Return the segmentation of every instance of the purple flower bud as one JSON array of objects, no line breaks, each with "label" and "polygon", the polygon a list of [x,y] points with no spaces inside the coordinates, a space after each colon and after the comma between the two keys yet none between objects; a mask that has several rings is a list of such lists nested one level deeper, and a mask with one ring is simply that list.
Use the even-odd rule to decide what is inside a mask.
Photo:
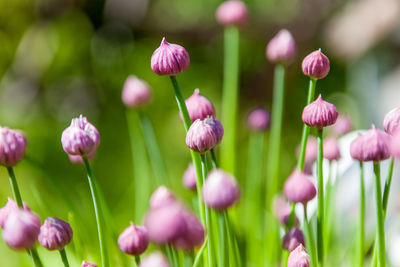
[{"label": "purple flower bud", "polygon": [[336,121],[338,116],[338,112],[336,108],[333,104],[326,102],[322,98],[320,94],[316,100],[305,107],[302,114],[302,118],[303,122],[309,126],[314,127],[322,128],[334,124]]},{"label": "purple flower bud", "polygon": [[186,231],[176,239],[173,242],[174,246],[181,249],[189,251],[199,246],[203,243],[205,233],[204,228],[200,222],[195,215],[190,213],[186,211],[185,213],[184,211],[184,219],[186,223]]},{"label": "purple flower bud", "polygon": [[292,227],[285,235],[283,239],[283,248],[290,252],[297,248],[300,244],[305,245],[304,236],[301,230],[296,227]]},{"label": "purple flower bud", "polygon": [[65,246],[71,242],[73,236],[73,232],[70,226],[67,222],[61,220],[55,217],[48,217],[43,224],[40,229],[40,233],[38,237],[39,243],[44,247],[49,250],[62,250]]},{"label": "purple flower bud", "polygon": [[[71,163],[76,164],[83,164],[83,160],[81,155],[73,155],[67,154],[71,162]],[[93,159],[96,155],[96,150],[92,150],[94,151],[89,152],[87,156],[89,160],[90,159]]]},{"label": "purple flower bud", "polygon": [[396,131],[393,135],[391,139],[390,148],[391,153],[394,157],[399,158],[400,158],[400,131]]},{"label": "purple flower bud", "polygon": [[166,257],[161,252],[157,251],[149,254],[144,258],[143,259],[140,264],[139,267],[170,267],[170,265]]},{"label": "purple flower bud", "polygon": [[[13,199],[9,198],[8,197],[8,201],[4,207],[0,209],[0,226],[3,230],[6,221],[10,213],[15,210],[18,210],[19,208],[17,204]],[[29,211],[30,211],[30,209],[24,201],[23,204],[24,210]]]},{"label": "purple flower bud", "polygon": [[346,115],[339,115],[336,122],[332,125],[332,129],[335,134],[340,136],[345,134],[349,132],[353,129],[353,125],[351,119]]},{"label": "purple flower bud", "polygon": [[98,267],[96,264],[90,263],[86,261],[83,261],[81,267]]},{"label": "purple flower bud", "polygon": [[240,195],[238,184],[234,177],[220,169],[216,169],[211,171],[208,176],[203,186],[202,191],[203,200],[206,205],[214,209],[221,210],[227,209],[235,203],[238,199]]},{"label": "purple flower bud", "polygon": [[321,79],[325,78],[328,74],[330,69],[330,63],[328,57],[327,57],[321,52],[321,48],[311,53],[304,58],[302,64],[302,68],[304,75],[308,76],[313,79]]},{"label": "purple flower bud", "polygon": [[264,131],[268,129],[270,125],[270,115],[267,109],[260,107],[254,109],[250,111],[247,117],[247,123],[249,128],[254,131]]},{"label": "purple flower bud", "polygon": [[[292,209],[291,207],[285,198],[281,195],[276,195],[278,196],[274,197],[273,204],[273,211],[275,215],[281,224],[286,226],[288,225]],[[296,215],[295,221],[295,225],[298,225],[299,221]]]},{"label": "purple flower bud", "polygon": [[218,23],[222,25],[238,25],[236,26],[242,25],[246,23],[248,19],[248,11],[246,6],[242,1],[236,0],[230,0],[223,2],[218,8],[216,12],[216,18]]},{"label": "purple flower bud", "polygon": [[287,29],[282,29],[271,39],[267,46],[266,51],[266,55],[269,60],[273,63],[280,63],[287,64],[291,63],[294,59],[296,55],[296,44],[294,39],[291,33]]},{"label": "purple flower bud", "polygon": [[287,264],[287,267],[309,267],[310,265],[310,257],[302,244],[299,245],[299,246],[290,253]]},{"label": "purple flower bud", "polygon": [[383,122],[383,127],[386,133],[393,135],[396,131],[400,129],[400,107],[397,107],[385,115]]},{"label": "purple flower bud", "polygon": [[310,177],[302,172],[296,168],[285,182],[284,187],[284,193],[288,200],[295,203],[300,203],[305,204],[316,196],[316,190],[315,186],[310,179]]},{"label": "purple flower bud", "polygon": [[207,117],[206,119],[202,120],[196,120],[190,127],[187,133],[186,138],[186,143],[189,148],[197,152],[204,153],[215,147],[215,146],[221,142],[224,132],[222,124],[216,119],[211,117]]},{"label": "purple flower bud", "polygon": [[323,157],[330,161],[337,160],[339,160],[341,155],[340,154],[339,146],[336,138],[332,137],[329,137],[325,139],[323,145]]},{"label": "purple flower bud", "polygon": [[175,196],[169,189],[164,186],[159,186],[153,193],[150,199],[150,207],[151,209],[155,209],[168,205],[177,203],[176,197]]},{"label": "purple flower bud", "polygon": [[26,144],[27,144],[25,136],[21,131],[17,130],[13,130],[6,127],[0,127],[0,164],[4,166],[10,167],[15,165],[23,158],[25,154]]},{"label": "purple flower bud", "polygon": [[9,215],[5,223],[2,235],[5,242],[10,248],[17,250],[30,249],[34,247],[36,241],[37,241],[40,230],[40,225],[41,225],[39,217],[29,211],[26,211],[21,209],[17,209],[12,211]]},{"label": "purple flower bud", "polygon": [[161,42],[160,47],[155,50],[151,58],[151,67],[154,72],[159,75],[168,75],[173,76],[187,69],[190,63],[189,55],[185,48],[179,45],[175,44],[171,44],[166,41],[164,36]]},{"label": "purple flower bud", "polygon": [[[200,90],[196,88],[193,94],[193,95],[186,99],[185,103],[187,107],[190,118],[192,122],[196,121],[198,119],[202,120],[208,117],[208,116],[215,117],[215,110],[211,102],[205,97],[200,94]],[[181,114],[179,114],[181,119],[183,119],[182,118]]]},{"label": "purple flower bud", "polygon": [[183,175],[183,183],[186,188],[190,190],[195,190],[196,188],[196,173],[194,165],[191,162],[188,167],[185,171]]},{"label": "purple flower bud", "polygon": [[180,236],[185,233],[187,225],[184,216],[184,209],[179,203],[167,205],[156,209],[151,209],[147,214],[145,220],[145,227],[147,228],[150,238],[153,242],[161,245],[172,242]]},{"label": "purple flower bud", "polygon": [[387,159],[391,156],[390,150],[391,140],[391,136],[386,133],[382,131],[377,129],[374,125],[371,126],[373,127],[364,134],[357,137],[351,144],[350,149],[350,153],[353,158],[360,161],[376,161],[376,162]]},{"label": "purple flower bud", "polygon": [[132,222],[131,225],[122,232],[118,239],[118,245],[121,251],[134,256],[138,256],[145,252],[149,244],[149,236],[148,232],[146,228],[141,226],[135,226]]},{"label": "purple flower bud", "polygon": [[64,130],[62,134],[61,140],[64,151],[68,154],[73,155],[87,155],[92,152],[96,150],[100,142],[100,137],[98,132],[96,128],[92,124],[88,122],[87,118],[80,115],[80,117],[72,119],[71,125]]},{"label": "purple flower bud", "polygon": [[146,82],[142,80],[137,78],[136,76],[130,75],[126,80],[123,87],[122,94],[122,100],[125,105],[130,108],[134,108],[142,106],[146,104],[150,101],[152,97],[152,93],[150,87]]}]

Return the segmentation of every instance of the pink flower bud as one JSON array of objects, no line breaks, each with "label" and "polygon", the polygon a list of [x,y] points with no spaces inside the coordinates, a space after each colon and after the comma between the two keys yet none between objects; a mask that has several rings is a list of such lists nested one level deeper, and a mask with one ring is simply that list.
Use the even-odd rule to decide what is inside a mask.
[{"label": "pink flower bud", "polygon": [[[193,95],[186,99],[185,103],[187,107],[190,118],[192,122],[196,121],[198,119],[202,120],[208,117],[208,116],[215,117],[215,110],[211,102],[205,97],[200,94],[200,90],[196,88],[193,94]],[[182,118],[181,114],[179,114],[181,119],[183,119]]]},{"label": "pink flower bud", "polygon": [[336,122],[332,126],[332,130],[336,135],[340,136],[345,134],[349,132],[353,129],[353,125],[351,119],[346,115],[339,115]]},{"label": "pink flower bud", "polygon": [[183,175],[183,183],[186,188],[190,190],[195,190],[196,188],[196,173],[194,165],[191,162],[188,167],[185,171]]},{"label": "pink flower bud", "polygon": [[323,148],[323,157],[330,161],[337,160],[339,160],[341,155],[340,154],[339,146],[336,138],[332,137],[331,137],[324,139]]},{"label": "pink flower bud", "polygon": [[287,264],[287,267],[309,267],[310,265],[310,257],[302,244],[299,245],[299,246],[290,253]]},{"label": "pink flower bud", "polygon": [[326,102],[322,98],[320,94],[319,97],[313,102],[308,105],[303,109],[302,118],[303,122],[309,126],[314,127],[322,128],[334,124],[336,121],[338,116],[338,112],[336,108],[333,104]]},{"label": "pink flower bud", "polygon": [[394,157],[399,158],[400,158],[400,131],[396,131],[393,135],[391,139],[390,148],[391,153]]},{"label": "pink flower bud", "polygon": [[223,2],[218,8],[216,12],[216,18],[218,23],[222,25],[242,25],[246,23],[248,19],[248,11],[246,6],[242,1],[238,0],[230,0]]},{"label": "pink flower bud", "polygon": [[40,244],[44,247],[49,250],[62,250],[65,246],[71,242],[73,236],[73,232],[69,224],[55,217],[48,217],[45,221],[43,225],[41,226],[40,231],[38,238]]},{"label": "pink flower bud", "polygon": [[[288,225],[292,209],[291,207],[285,198],[281,195],[276,195],[278,196],[274,197],[273,204],[273,211],[275,215],[281,224],[286,226]],[[296,215],[295,221],[295,225],[298,225],[299,221]]]},{"label": "pink flower bud", "polygon": [[88,122],[87,118],[80,115],[80,117],[72,119],[71,125],[64,130],[62,134],[61,140],[64,151],[68,154],[73,155],[87,155],[92,152],[96,150],[100,142],[100,137],[98,132],[96,128],[92,124]]},{"label": "pink flower bud", "polygon": [[185,211],[184,214],[184,219],[186,223],[186,231],[176,239],[173,242],[174,246],[181,249],[189,251],[199,246],[203,243],[205,233],[204,228],[200,222],[195,215]]},{"label": "pink flower bud", "polygon": [[[3,228],[4,228],[5,223],[9,215],[12,211],[17,210],[19,209],[17,204],[13,199],[9,198],[8,197],[8,201],[4,207],[0,209],[0,227]],[[23,204],[24,210],[29,211],[30,211],[30,209],[24,201]]]},{"label": "pink flower bud", "polygon": [[304,58],[302,64],[302,68],[304,75],[308,76],[313,79],[321,79],[325,78],[328,74],[330,69],[330,63],[328,57],[327,57],[321,52],[321,48],[311,53]]},{"label": "pink flower bud", "polygon": [[286,181],[284,185],[284,193],[288,200],[295,203],[300,203],[305,204],[316,196],[316,189],[309,176],[305,174],[296,168],[289,177]]},{"label": "pink flower bud", "polygon": [[382,131],[377,129],[373,124],[372,128],[362,135],[357,137],[351,144],[350,149],[350,153],[353,158],[360,161],[376,161],[376,162],[387,159],[391,156],[390,150],[391,140],[391,136],[386,133]]},{"label": "pink flower bud", "polygon": [[161,252],[157,251],[149,254],[144,258],[143,259],[140,264],[139,267],[170,267],[170,265],[166,257]]},{"label": "pink flower bud", "polygon": [[186,143],[189,148],[197,152],[204,153],[215,147],[215,146],[221,142],[224,132],[222,124],[216,119],[211,117],[207,117],[206,119],[202,120],[196,120],[190,127],[187,133],[186,138]]},{"label": "pink flower bud", "polygon": [[136,76],[130,75],[126,80],[123,87],[122,94],[122,100],[125,105],[130,108],[134,108],[142,106],[149,103],[152,97],[152,93],[150,87],[146,82],[142,80],[137,78]]},{"label": "pink flower bud", "polygon": [[202,191],[203,200],[206,205],[214,209],[221,210],[227,209],[235,203],[238,199],[240,195],[238,184],[234,177],[220,169],[216,169],[211,171],[208,176],[203,186]]},{"label": "pink flower bud", "polygon": [[10,248],[17,250],[30,249],[34,247],[36,241],[37,241],[40,230],[41,223],[39,217],[29,211],[26,211],[21,209],[17,209],[12,211],[9,215],[5,223],[2,235],[5,242]]},{"label": "pink flower bud", "polygon": [[118,239],[118,245],[121,251],[134,256],[138,256],[145,252],[149,244],[149,236],[148,232],[146,228],[141,226],[135,226],[132,222],[131,225],[122,232]]},{"label": "pink flower bud", "polygon": [[176,197],[175,196],[169,189],[164,186],[159,186],[153,193],[150,199],[150,207],[151,209],[155,209],[168,205],[177,203]]},{"label": "pink flower bud", "polygon": [[145,227],[147,228],[150,238],[153,242],[161,245],[172,242],[180,236],[185,233],[187,225],[184,216],[184,212],[183,208],[180,204],[176,203],[160,207],[156,209],[151,209],[147,214],[145,220]]},{"label": "pink flower bud", "polygon": [[383,122],[383,127],[386,133],[390,134],[391,135],[395,133],[396,131],[400,129],[400,107],[397,107],[385,115]]},{"label": "pink flower bud", "polygon": [[90,263],[86,261],[83,261],[81,267],[98,267],[96,264]]},{"label": "pink flower bud", "polygon": [[173,76],[187,69],[190,63],[189,55],[185,48],[179,45],[175,44],[169,44],[163,37],[160,47],[155,50],[151,58],[151,67],[154,72],[159,75],[168,75]]},{"label": "pink flower bud", "polygon": [[292,227],[285,235],[283,239],[283,248],[290,252],[297,248],[300,244],[305,245],[304,236],[301,230],[296,227]]},{"label": "pink flower bud", "polygon": [[[76,164],[83,164],[83,160],[81,155],[73,155],[67,154],[71,162],[71,163]],[[90,159],[93,159],[96,155],[96,150],[92,150],[94,151],[89,152],[87,156],[89,160]]]},{"label": "pink flower bud", "polygon": [[250,111],[247,117],[247,123],[249,128],[254,131],[264,131],[268,129],[270,125],[270,115],[267,109],[260,107],[254,109]]},{"label": "pink flower bud", "polygon": [[21,131],[17,130],[13,130],[6,127],[0,127],[0,164],[4,166],[10,167],[15,165],[23,158],[25,154],[26,144],[27,144],[25,136]]},{"label": "pink flower bud", "polygon": [[282,29],[271,39],[267,46],[266,51],[266,55],[269,60],[273,63],[278,63],[287,64],[291,63],[294,59],[296,55],[296,44],[294,39],[291,33],[287,29]]}]

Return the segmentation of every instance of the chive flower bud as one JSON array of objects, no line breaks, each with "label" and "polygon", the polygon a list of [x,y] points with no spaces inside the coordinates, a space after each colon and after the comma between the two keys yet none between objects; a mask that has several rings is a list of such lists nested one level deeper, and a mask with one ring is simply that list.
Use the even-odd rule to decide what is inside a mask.
[{"label": "chive flower bud", "polygon": [[303,109],[302,118],[303,122],[309,126],[314,127],[322,128],[334,124],[336,121],[338,116],[338,112],[336,108],[333,104],[327,102],[322,99],[321,94],[314,102],[313,102],[308,105]]},{"label": "chive flower bud", "polygon": [[182,249],[188,251],[192,250],[197,247],[201,245],[203,243],[205,234],[204,228],[198,219],[195,215],[190,213],[186,210],[184,213],[184,219],[186,223],[186,231],[181,235],[173,241],[174,246],[180,249]]},{"label": "chive flower bud", "polygon": [[196,188],[196,172],[193,164],[191,162],[188,167],[185,171],[183,175],[183,183],[186,188],[190,190],[195,190]]},{"label": "chive flower bud", "polygon": [[64,130],[62,134],[61,140],[63,148],[66,153],[70,155],[77,155],[84,156],[96,150],[100,142],[100,137],[98,132],[96,128],[92,124],[88,122],[87,118],[80,115],[81,117],[72,119],[71,125]]},{"label": "chive flower bud", "polygon": [[216,12],[216,19],[219,24],[224,26],[227,25],[235,25],[237,26],[242,25],[246,23],[248,19],[248,11],[246,6],[242,1],[238,0],[229,0],[224,2],[223,2],[218,8]]},{"label": "chive flower bud", "polygon": [[0,127],[0,164],[7,167],[11,167],[15,165],[24,157],[27,143],[25,136],[21,131],[9,129],[8,127]]},{"label": "chive flower bud", "polygon": [[399,107],[392,109],[390,112],[385,115],[383,122],[383,127],[386,133],[390,134],[391,135],[395,133],[399,128],[400,124],[400,107]]},{"label": "chive flower bud", "polygon": [[269,128],[270,124],[270,115],[267,109],[262,107],[258,107],[250,111],[247,117],[247,124],[250,129],[254,131],[265,131]]},{"label": "chive flower bud", "polygon": [[[76,164],[83,164],[83,161],[82,156],[78,155],[73,155],[67,154],[71,163]],[[89,160],[90,159],[93,159],[96,155],[96,150],[92,150],[94,151],[89,152],[87,156]]]},{"label": "chive flower bud", "polygon": [[145,252],[149,244],[149,236],[148,232],[146,228],[141,226],[135,226],[132,222],[131,225],[122,232],[118,239],[118,245],[121,251],[129,255],[138,256]]},{"label": "chive flower bud", "polygon": [[73,232],[70,226],[67,222],[61,220],[55,217],[50,217],[45,220],[44,224],[40,228],[40,232],[38,238],[40,244],[45,248],[49,250],[62,250],[65,246],[71,242],[73,236]]},{"label": "chive flower bud", "polygon": [[390,149],[392,156],[397,157],[395,158],[400,158],[400,131],[397,131],[393,134],[390,145]]},{"label": "chive flower bud", "polygon": [[170,267],[170,265],[167,259],[164,255],[164,254],[158,251],[148,254],[145,258],[144,257],[139,266],[140,267]]},{"label": "chive flower bud", "polygon": [[[19,208],[17,204],[13,199],[9,198],[8,197],[8,201],[4,207],[0,209],[0,226],[3,230],[6,221],[10,213],[15,210],[18,210]],[[30,209],[24,201],[23,204],[24,210],[29,211],[30,211]]]},{"label": "chive flower bud", "polygon": [[321,52],[321,48],[311,53],[304,58],[302,64],[302,70],[304,74],[304,75],[308,76],[312,79],[321,79],[325,78],[328,74],[330,69],[330,63],[328,57],[327,57]]},{"label": "chive flower bud", "polygon": [[353,129],[353,124],[351,118],[346,115],[339,115],[335,123],[335,124],[332,125],[332,130],[334,133],[335,134],[339,136],[343,135],[349,132]]},{"label": "chive flower bud", "polygon": [[2,235],[3,239],[8,246],[13,249],[18,250],[30,249],[34,247],[39,235],[41,223],[40,222],[40,218],[31,212],[20,209],[11,212],[8,217],[5,223]]},{"label": "chive flower bud", "polygon": [[315,186],[308,175],[307,175],[296,168],[285,182],[284,187],[284,193],[288,200],[295,203],[300,203],[305,204],[316,196],[316,190]]},{"label": "chive flower bud", "polygon": [[266,57],[273,63],[279,63],[287,65],[293,61],[296,55],[296,44],[294,39],[291,33],[287,29],[282,29],[271,39],[266,48]]},{"label": "chive flower bud", "polygon": [[172,44],[168,43],[164,37],[161,42],[160,47],[155,50],[151,58],[151,67],[153,71],[160,76],[165,75],[173,76],[187,69],[190,63],[190,58],[188,53],[185,48],[181,46],[176,44]]},{"label": "chive flower bud", "polygon": [[287,264],[287,267],[309,267],[310,265],[310,257],[302,244],[299,245],[299,246],[290,253]]},{"label": "chive flower bud", "polygon": [[325,139],[323,145],[323,157],[330,161],[337,160],[339,160],[341,155],[340,154],[339,146],[336,138],[332,137],[329,137]]},{"label": "chive flower bud", "polygon": [[304,237],[303,233],[300,229],[296,227],[292,227],[285,235],[283,239],[283,248],[290,252],[297,248],[300,244],[305,245]]},{"label": "chive flower bud", "polygon": [[173,204],[177,202],[177,200],[175,196],[167,187],[163,186],[159,186],[153,193],[150,198],[150,207],[151,209],[155,209],[168,205]]},{"label": "chive flower bud", "polygon": [[86,261],[83,261],[81,267],[98,267],[96,264],[90,263]]},{"label": "chive flower bud", "polygon": [[209,207],[219,210],[224,210],[228,208],[234,204],[238,200],[240,196],[240,192],[239,187],[237,182],[233,176],[225,172],[220,169],[216,169],[211,171],[208,176],[204,183],[202,190],[202,194],[204,203]]},{"label": "chive flower bud", "polygon": [[195,151],[200,153],[204,153],[215,147],[215,146],[221,142],[224,132],[222,124],[216,119],[211,117],[207,117],[206,119],[202,120],[196,120],[190,127],[187,133],[186,138],[186,143],[189,148]]},{"label": "chive flower bud", "polygon": [[122,95],[122,100],[126,107],[130,108],[134,108],[142,106],[150,102],[152,97],[152,93],[149,84],[144,81],[140,79],[133,75],[129,75],[123,86]]},{"label": "chive flower bud", "polygon": [[377,129],[374,125],[371,126],[373,127],[364,134],[357,137],[351,144],[350,149],[350,153],[353,158],[359,161],[365,162],[366,161],[373,161],[378,162],[387,159],[391,156],[390,150],[391,140],[391,136],[386,133],[382,131]]},{"label": "chive flower bud", "polygon": [[[192,122],[196,121],[198,119],[202,120],[208,117],[208,116],[215,117],[215,111],[214,107],[210,101],[207,98],[200,94],[200,90],[196,88],[193,94],[193,95],[186,99],[185,102],[190,118]],[[181,119],[183,119],[182,118],[181,114],[179,114]]]}]

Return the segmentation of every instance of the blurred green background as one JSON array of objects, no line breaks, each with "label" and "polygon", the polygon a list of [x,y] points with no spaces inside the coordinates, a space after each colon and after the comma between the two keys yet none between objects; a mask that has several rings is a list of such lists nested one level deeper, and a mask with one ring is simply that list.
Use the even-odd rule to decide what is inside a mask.
[{"label": "blurred green background", "polygon": [[[74,243],[67,247],[72,265],[77,266],[84,258],[98,262],[95,220],[84,168],[80,165],[72,165],[62,149],[60,140],[62,131],[69,125],[71,118],[83,114],[97,127],[101,135],[101,142],[93,167],[111,211],[117,233],[121,232],[134,219],[133,170],[125,108],[121,101],[121,91],[124,80],[131,73],[147,81],[153,89],[154,99],[145,109],[154,126],[173,191],[190,203],[192,195],[182,187],[181,178],[190,158],[169,79],[155,75],[150,69],[150,58],[164,35],[170,43],[178,43],[187,49],[191,58],[190,68],[178,77],[186,98],[197,88],[214,103],[219,118],[222,78],[222,28],[216,23],[214,13],[221,1],[209,0],[196,1],[190,0],[0,0],[0,125],[23,130],[28,138],[27,156],[15,168],[23,199],[43,220],[50,215],[70,221],[75,231]],[[249,109],[261,104],[271,107],[273,66],[265,59],[265,46],[277,31],[284,27],[292,31],[298,46],[298,58],[288,69],[283,145],[282,178],[287,177],[295,161],[295,148],[300,140],[301,128],[301,112],[305,103],[308,80],[301,72],[301,59],[310,52],[319,48],[331,59],[331,73],[319,82],[317,92],[336,105],[340,112],[349,113],[358,127],[368,127],[371,121],[379,122],[383,114],[396,104],[396,81],[400,81],[400,26],[400,3],[396,0],[333,1],[324,0],[248,0],[251,21],[241,29],[240,123],[238,145],[238,180],[243,181],[247,160],[247,132],[244,120]],[[31,266],[25,253],[11,251],[0,241],[0,266]],[[0,205],[4,205],[11,194],[6,169],[0,170]],[[47,266],[60,266],[59,255],[38,249]],[[110,246],[115,250],[114,257],[119,259],[120,255],[110,238]],[[149,176],[136,178],[155,180],[151,172]],[[143,199],[143,206],[147,205],[149,199]]]}]

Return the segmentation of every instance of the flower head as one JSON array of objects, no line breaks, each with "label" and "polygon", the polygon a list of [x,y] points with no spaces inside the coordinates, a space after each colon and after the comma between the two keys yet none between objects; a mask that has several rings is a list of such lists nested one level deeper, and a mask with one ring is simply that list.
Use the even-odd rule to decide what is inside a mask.
[{"label": "flower head", "polygon": [[132,222],[131,225],[122,232],[118,239],[118,245],[121,251],[134,256],[138,256],[142,254],[147,248],[149,244],[149,236],[148,232],[146,228],[141,226],[135,226]]},{"label": "flower head", "polygon": [[241,25],[247,22],[248,18],[248,11],[246,6],[242,1],[238,0],[230,0],[223,2],[218,8],[216,12],[216,18],[219,24],[224,25]]},{"label": "flower head", "polygon": [[316,100],[308,105],[303,109],[302,118],[303,122],[308,125],[312,127],[316,127],[320,128],[328,126],[334,124],[336,121],[338,116],[338,112],[336,108],[333,104],[327,102],[322,99],[321,94]]},{"label": "flower head", "polygon": [[294,250],[296,248],[301,244],[305,245],[304,237],[303,233],[300,229],[296,227],[292,227],[285,235],[283,239],[283,248],[290,252]]},{"label": "flower head", "polygon": [[396,131],[393,135],[391,139],[390,150],[391,153],[394,157],[399,158],[400,158],[400,131]]},{"label": "flower head", "polygon": [[65,246],[71,242],[73,236],[73,232],[69,224],[55,217],[48,217],[45,221],[43,225],[41,226],[40,231],[38,238],[40,244],[44,247],[49,250],[62,250]]},{"label": "flower head", "polygon": [[181,235],[176,238],[173,242],[174,246],[181,249],[189,251],[199,246],[203,243],[205,233],[204,228],[200,222],[195,215],[185,210],[184,215],[184,219],[186,223],[186,231]]},{"label": "flower head", "polygon": [[222,124],[216,119],[211,117],[207,117],[206,119],[202,120],[196,120],[190,127],[187,133],[186,138],[186,143],[189,148],[197,152],[204,153],[215,147],[215,146],[221,142],[224,132]]},{"label": "flower head", "polygon": [[164,254],[158,251],[148,254],[145,258],[144,257],[139,266],[140,267],[170,267],[170,265],[167,259],[164,255]]},{"label": "flower head", "polygon": [[336,135],[340,136],[345,134],[349,132],[353,129],[353,124],[351,118],[346,115],[339,115],[336,121],[332,126],[332,130]]},{"label": "flower head", "polygon": [[[207,98],[200,94],[200,90],[196,88],[193,94],[193,95],[186,99],[185,102],[190,118],[192,122],[196,121],[198,119],[202,120],[208,117],[208,116],[215,117],[215,111],[214,107],[210,101]],[[181,114],[179,114],[180,116],[181,118]]]},{"label": "flower head", "polygon": [[270,125],[270,115],[267,109],[260,107],[254,109],[250,111],[247,117],[247,124],[250,129],[254,131],[264,131],[268,129]]},{"label": "flower head", "polygon": [[287,64],[291,63],[294,59],[296,55],[296,44],[294,39],[291,33],[287,29],[282,29],[271,39],[266,48],[266,55],[269,60],[274,63],[280,63]]},{"label": "flower head", "polygon": [[173,76],[187,69],[190,63],[190,58],[188,53],[185,48],[179,45],[175,44],[171,44],[167,42],[165,38],[163,38],[160,47],[155,50],[151,58],[151,67],[154,72],[159,75],[166,75]]},{"label": "flower head", "polygon": [[87,118],[80,115],[80,117],[72,119],[71,125],[64,130],[62,134],[61,140],[63,148],[66,153],[70,155],[78,155],[82,156],[87,155],[92,152],[96,150],[100,142],[100,136],[95,126],[88,122]]},{"label": "flower head", "polygon": [[25,153],[26,146],[27,144],[25,136],[21,131],[17,130],[13,130],[6,127],[0,127],[0,164],[4,166],[10,167],[15,165],[24,157]]},{"label": "flower head", "polygon": [[[8,197],[8,201],[4,207],[0,209],[0,227],[3,228],[4,228],[5,223],[10,213],[15,210],[18,210],[19,208],[17,204],[13,199],[9,198]],[[24,201],[23,204],[24,210],[29,211],[30,211],[30,209]]]},{"label": "flower head", "polygon": [[299,246],[290,253],[287,264],[287,267],[309,267],[310,265],[310,257],[302,244],[299,245]]},{"label": "flower head", "polygon": [[190,190],[195,190],[196,188],[196,175],[195,168],[193,164],[194,163],[190,163],[188,167],[185,171],[183,175],[183,183],[186,188]]},{"label": "flower head", "polygon": [[397,107],[385,115],[383,122],[383,127],[385,131],[386,132],[391,135],[395,133],[396,131],[400,129],[400,107]]},{"label": "flower head", "polygon": [[339,146],[336,138],[332,137],[329,137],[325,139],[323,145],[323,157],[330,161],[337,160],[339,160],[341,155],[340,154]]},{"label": "flower head", "polygon": [[150,101],[152,97],[152,93],[149,85],[144,81],[136,77],[137,76],[130,75],[126,80],[123,87],[122,94],[122,100],[125,105],[130,108],[134,108],[142,106],[146,104]]},{"label": "flower head", "polygon": [[304,204],[313,199],[316,195],[316,190],[315,186],[310,179],[310,177],[302,172],[296,168],[289,177],[286,181],[284,185],[284,193],[288,200],[295,203],[300,203]]},{"label": "flower head", "polygon": [[322,53],[320,49],[311,53],[304,58],[302,64],[302,68],[304,75],[308,76],[313,79],[321,79],[325,78],[328,74],[330,69],[330,63],[328,57],[327,57]]},{"label": "flower head", "polygon": [[167,205],[176,203],[177,201],[176,197],[175,196],[167,187],[163,186],[159,186],[153,193],[151,196],[150,201],[150,208],[153,209],[159,208]]}]

